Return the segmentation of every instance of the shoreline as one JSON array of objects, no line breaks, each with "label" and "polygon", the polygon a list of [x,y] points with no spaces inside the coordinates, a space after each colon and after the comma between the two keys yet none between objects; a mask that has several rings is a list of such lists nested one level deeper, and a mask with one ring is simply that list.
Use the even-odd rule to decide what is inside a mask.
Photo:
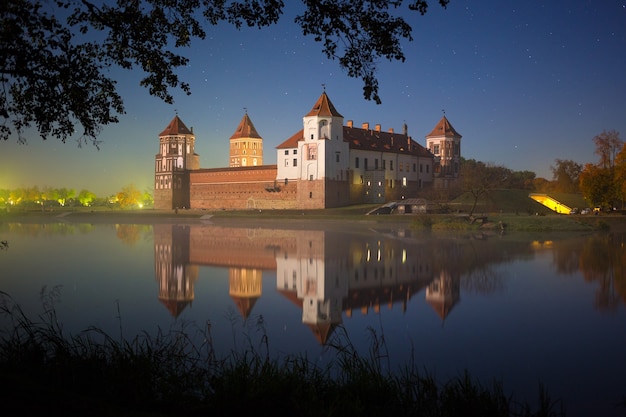
[{"label": "shoreline", "polygon": [[370,206],[344,209],[306,210],[244,210],[240,211],[170,210],[97,210],[21,211],[0,213],[0,223],[71,223],[170,224],[214,224],[238,227],[252,227],[275,226],[275,222],[281,222],[281,226],[325,228],[335,226],[339,223],[343,225],[377,225],[413,227],[417,229],[437,231],[496,231],[500,229],[514,231],[544,231],[548,232],[565,231],[597,231],[626,232],[626,216],[620,214],[572,215],[552,214],[543,216],[523,215],[512,213],[486,213],[487,222],[480,224],[470,224],[467,214],[397,214],[367,215]]}]

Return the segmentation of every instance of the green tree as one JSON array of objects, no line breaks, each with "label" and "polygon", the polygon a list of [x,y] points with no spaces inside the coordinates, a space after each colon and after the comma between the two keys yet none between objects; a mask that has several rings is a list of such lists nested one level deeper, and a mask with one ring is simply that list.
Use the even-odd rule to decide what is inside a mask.
[{"label": "green tree", "polygon": [[140,201],[141,204],[143,208],[153,207],[154,205],[153,191],[149,189],[147,189],[141,194]]},{"label": "green tree", "polygon": [[579,179],[582,169],[582,164],[576,162],[572,160],[567,160],[555,159],[555,166],[550,166],[553,174],[553,191],[568,193],[574,193],[579,192]]},{"label": "green tree", "polygon": [[[110,74],[111,67],[142,70],[146,75],[140,82],[151,94],[169,103],[173,103],[172,88],[179,88],[189,95],[191,86],[179,79],[176,69],[187,66],[189,59],[178,53],[195,39],[206,39],[205,25],[231,24],[238,28],[243,26],[263,28],[278,22],[284,10],[284,0],[138,0],[128,1],[54,0],[13,0],[0,2],[0,117],[5,120],[0,125],[0,137],[6,140],[14,133],[23,142],[25,129],[34,126],[42,138],[57,137],[64,142],[78,130],[78,143],[89,142],[98,145],[97,135],[104,125],[118,122],[118,114],[125,113],[123,101]],[[294,18],[304,35],[311,35],[329,58],[336,59],[348,76],[362,79],[364,98],[380,103],[376,73],[376,63],[379,58],[401,62],[406,59],[400,43],[404,40],[412,41],[412,28],[403,17],[402,0],[302,0],[304,12]],[[409,0],[407,8],[422,15],[426,13],[429,3],[425,0]],[[445,8],[450,0],[437,0]]]},{"label": "green tree", "polygon": [[58,194],[58,198],[57,199],[58,203],[62,206],[65,206],[68,202],[70,200],[74,198],[76,194],[74,189],[61,188],[57,190]]},{"label": "green tree", "polygon": [[6,205],[9,204],[10,194],[11,191],[8,189],[0,189],[0,203],[2,203],[2,205]]},{"label": "green tree", "polygon": [[82,206],[90,206],[96,199],[96,195],[92,192],[85,189],[83,189],[79,192],[78,196],[78,200]]}]

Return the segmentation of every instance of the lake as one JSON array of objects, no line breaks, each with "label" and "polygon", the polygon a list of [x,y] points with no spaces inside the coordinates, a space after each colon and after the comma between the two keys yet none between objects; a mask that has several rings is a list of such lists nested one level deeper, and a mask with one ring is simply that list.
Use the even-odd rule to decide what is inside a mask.
[{"label": "lake", "polygon": [[0,223],[0,240],[7,240],[10,248],[0,252],[0,290],[8,294],[33,319],[52,303],[65,334],[75,334],[93,325],[116,338],[132,339],[136,334],[183,328],[202,337],[210,336],[215,349],[221,354],[252,347],[276,357],[288,354],[305,355],[312,362],[323,366],[334,359],[333,344],[350,344],[366,357],[375,343],[383,343],[383,365],[393,371],[412,361],[442,381],[461,375],[466,370],[485,385],[497,378],[514,398],[534,404],[541,382],[554,399],[563,399],[569,416],[622,416],[625,409],[614,406],[626,398],[626,264],[625,233],[574,234],[477,233],[449,234],[412,231],[408,226],[365,222],[271,220],[261,224],[213,221],[188,221],[184,223],[127,224],[83,223],[67,217],[43,223]]}]

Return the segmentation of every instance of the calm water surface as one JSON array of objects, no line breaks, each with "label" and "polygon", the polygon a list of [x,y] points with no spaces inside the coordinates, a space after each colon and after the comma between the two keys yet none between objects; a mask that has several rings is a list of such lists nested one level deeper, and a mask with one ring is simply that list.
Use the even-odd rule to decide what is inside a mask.
[{"label": "calm water surface", "polygon": [[263,350],[262,335],[266,334],[271,355],[302,354],[321,366],[331,361],[334,353],[328,344],[349,341],[364,356],[368,354],[374,338],[383,339],[390,358],[384,364],[393,370],[411,361],[443,381],[467,371],[487,385],[496,377],[515,398],[535,402],[540,381],[554,398],[563,398],[569,416],[623,416],[625,409],[614,406],[626,397],[626,263],[625,236],[618,234],[576,235],[440,235],[419,233],[389,226],[322,224],[304,227],[280,221],[260,227],[231,227],[209,223],[187,224],[83,224],[66,222],[40,224],[0,223],[0,239],[9,241],[9,250],[0,252],[0,290],[7,293],[34,319],[43,311],[41,294],[52,294],[58,316],[68,334],[95,326],[116,337],[131,338],[143,331],[153,334],[159,329],[206,328],[208,323],[215,348],[223,354],[249,345]]}]

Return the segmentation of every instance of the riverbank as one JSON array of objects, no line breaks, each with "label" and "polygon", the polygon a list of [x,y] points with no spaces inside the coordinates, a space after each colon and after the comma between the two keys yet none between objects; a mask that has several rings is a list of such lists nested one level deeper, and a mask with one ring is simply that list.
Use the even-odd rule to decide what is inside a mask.
[{"label": "riverbank", "polygon": [[339,223],[348,223],[370,225],[383,225],[408,227],[420,230],[443,231],[477,231],[502,232],[527,231],[575,231],[579,232],[594,231],[626,232],[626,216],[618,214],[582,215],[561,215],[557,214],[533,215],[514,213],[482,213],[476,217],[460,214],[404,214],[366,215],[375,206],[369,205],[319,210],[251,210],[229,211],[179,210],[94,210],[82,209],[47,211],[17,211],[0,213],[0,223],[55,223],[60,222],[97,224],[102,223],[138,224],[171,223],[211,223],[244,227],[262,227],[280,221],[284,227],[311,227],[315,229]]}]

